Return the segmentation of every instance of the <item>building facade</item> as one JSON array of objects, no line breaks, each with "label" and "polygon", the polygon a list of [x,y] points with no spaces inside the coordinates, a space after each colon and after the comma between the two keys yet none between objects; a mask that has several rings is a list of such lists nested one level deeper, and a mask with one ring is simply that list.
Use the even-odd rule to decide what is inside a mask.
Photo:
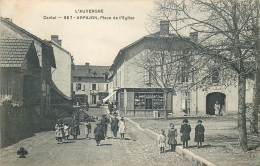
[{"label": "building facade", "polygon": [[89,65],[89,63],[84,64],[86,65],[75,65],[72,71],[73,79],[73,105],[77,106],[86,104],[87,101],[90,106],[96,106],[100,104],[101,104],[102,100],[103,99],[107,97],[109,93],[108,92],[108,78],[109,66],[95,66]]},{"label": "building facade", "polygon": [[72,70],[73,58],[69,52],[63,48],[62,47],[62,42],[63,41],[59,40],[58,35],[51,35],[51,40],[49,43],[52,45],[56,62],[56,68],[52,68],[52,79],[54,83],[61,92],[70,100],[72,99]]},{"label": "building facade", "polygon": [[[192,51],[196,54],[196,48],[190,43],[196,43],[198,40],[198,33],[190,33],[190,37],[181,37],[169,33],[169,23],[166,21],[161,21],[160,26],[160,32],[149,35],[142,38],[122,49],[119,52],[110,68],[110,78],[109,91],[111,95],[110,101],[117,101],[119,109],[124,110],[126,115],[133,116],[153,116],[153,110],[157,110],[163,114],[163,104],[165,100],[163,96],[163,92],[159,86],[151,81],[146,71],[135,63],[137,57],[144,56],[147,50],[157,50],[161,49],[170,50],[172,55],[184,56]],[[167,101],[167,110],[175,116],[190,115],[203,115],[207,114],[211,115],[215,115],[214,106],[217,100],[220,104],[221,110],[224,114],[237,111],[238,103],[238,89],[236,85],[231,85],[227,87],[222,86],[219,81],[213,82],[207,90],[203,88],[197,88],[196,90],[174,91],[168,94]],[[179,81],[183,84],[188,83],[192,83],[193,79],[193,75],[185,75],[185,70],[183,70],[182,75]],[[248,79],[247,92],[247,103],[252,102],[252,85]],[[215,79],[215,81],[220,78],[219,74]]]}]

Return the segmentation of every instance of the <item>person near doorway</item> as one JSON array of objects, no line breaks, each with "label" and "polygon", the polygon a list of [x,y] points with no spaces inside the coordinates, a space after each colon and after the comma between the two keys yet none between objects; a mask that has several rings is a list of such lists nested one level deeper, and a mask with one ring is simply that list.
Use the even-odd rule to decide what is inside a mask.
[{"label": "person near doorway", "polygon": [[189,120],[185,119],[183,121],[183,125],[182,123],[180,131],[181,135],[181,140],[183,143],[183,149],[186,148],[188,148],[188,141],[190,140],[190,136],[191,128],[189,123],[188,125],[188,121]]},{"label": "person near doorway", "polygon": [[85,125],[85,131],[86,139],[90,139],[89,136],[89,135],[91,132],[91,123],[87,121]]},{"label": "person near doorway", "polygon": [[89,111],[89,104],[87,100],[86,103],[86,111]]},{"label": "person near doorway", "polygon": [[202,121],[200,120],[198,120],[198,122],[195,128],[195,142],[197,142],[197,147],[200,148],[202,147],[202,142],[204,142],[204,135],[205,129],[203,125],[202,126]]},{"label": "person near doorway", "polygon": [[117,138],[117,134],[119,127],[118,125],[119,121],[119,120],[116,116],[116,114],[114,114],[114,116],[111,121],[111,129],[113,133],[114,137],[115,140]]},{"label": "person near doorway", "polygon": [[124,139],[124,136],[126,132],[126,126],[125,121],[123,117],[122,116],[118,124],[119,130],[119,131],[121,138],[120,137],[121,140]]},{"label": "person near doorway", "polygon": [[215,112],[215,114],[221,115],[221,108],[219,103],[218,102],[217,100],[214,106]]},{"label": "person near doorway", "polygon": [[97,145],[97,146],[101,146],[100,142],[102,142],[100,141],[105,139],[103,129],[101,125],[101,123],[97,123],[95,128],[94,131],[95,138]]},{"label": "person near doorway", "polygon": [[168,136],[167,134],[168,139],[168,143],[171,149],[171,151],[174,151],[174,153],[177,145],[177,138],[176,140],[177,136],[177,129],[174,128],[174,124],[172,122],[170,125],[170,129],[168,131]]}]

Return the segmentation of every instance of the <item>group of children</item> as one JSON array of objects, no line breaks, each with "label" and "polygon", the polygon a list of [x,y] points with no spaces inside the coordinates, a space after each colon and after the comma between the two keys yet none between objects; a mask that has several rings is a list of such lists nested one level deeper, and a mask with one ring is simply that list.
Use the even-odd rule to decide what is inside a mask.
[{"label": "group of children", "polygon": [[[177,144],[177,129],[174,128],[174,124],[172,123],[170,124],[170,128],[166,137],[165,130],[163,130],[162,128],[161,133],[158,138],[159,147],[160,149],[160,153],[164,153],[165,152],[166,142],[168,139],[168,143],[170,147],[171,151],[175,151]],[[188,141],[190,140],[190,136],[191,128],[189,123],[187,119],[184,119],[181,126],[180,130],[181,136],[181,141],[183,144],[183,148],[188,148]],[[197,147],[200,148],[202,147],[202,142],[204,142],[204,135],[205,129],[203,125],[201,120],[198,120],[198,122],[195,128],[195,137],[194,141],[197,142]]]}]

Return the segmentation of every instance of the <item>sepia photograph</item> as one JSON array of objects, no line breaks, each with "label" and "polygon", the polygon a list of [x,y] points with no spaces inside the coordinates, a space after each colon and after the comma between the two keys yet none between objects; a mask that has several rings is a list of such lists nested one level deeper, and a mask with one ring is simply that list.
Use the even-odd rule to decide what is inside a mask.
[{"label": "sepia photograph", "polygon": [[260,166],[260,161],[260,50],[260,0],[254,0],[0,0],[0,166],[163,166]]}]

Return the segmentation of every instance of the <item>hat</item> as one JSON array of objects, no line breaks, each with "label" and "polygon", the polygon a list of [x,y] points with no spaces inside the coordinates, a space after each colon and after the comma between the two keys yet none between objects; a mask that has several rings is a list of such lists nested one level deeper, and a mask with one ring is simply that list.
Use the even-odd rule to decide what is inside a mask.
[{"label": "hat", "polygon": [[170,127],[174,127],[174,124],[172,123],[170,123]]},{"label": "hat", "polygon": [[107,115],[103,114],[102,117],[105,117]]},{"label": "hat", "polygon": [[99,126],[101,125],[101,124],[100,122],[95,125]]},{"label": "hat", "polygon": [[197,124],[198,123],[202,123],[202,120],[198,120]]},{"label": "hat", "polygon": [[184,118],[183,123],[188,123],[188,121],[189,120],[185,119]]},{"label": "hat", "polygon": [[161,132],[165,132],[165,130],[163,129],[161,129]]},{"label": "hat", "polygon": [[124,117],[121,117],[121,119],[124,119]]}]

